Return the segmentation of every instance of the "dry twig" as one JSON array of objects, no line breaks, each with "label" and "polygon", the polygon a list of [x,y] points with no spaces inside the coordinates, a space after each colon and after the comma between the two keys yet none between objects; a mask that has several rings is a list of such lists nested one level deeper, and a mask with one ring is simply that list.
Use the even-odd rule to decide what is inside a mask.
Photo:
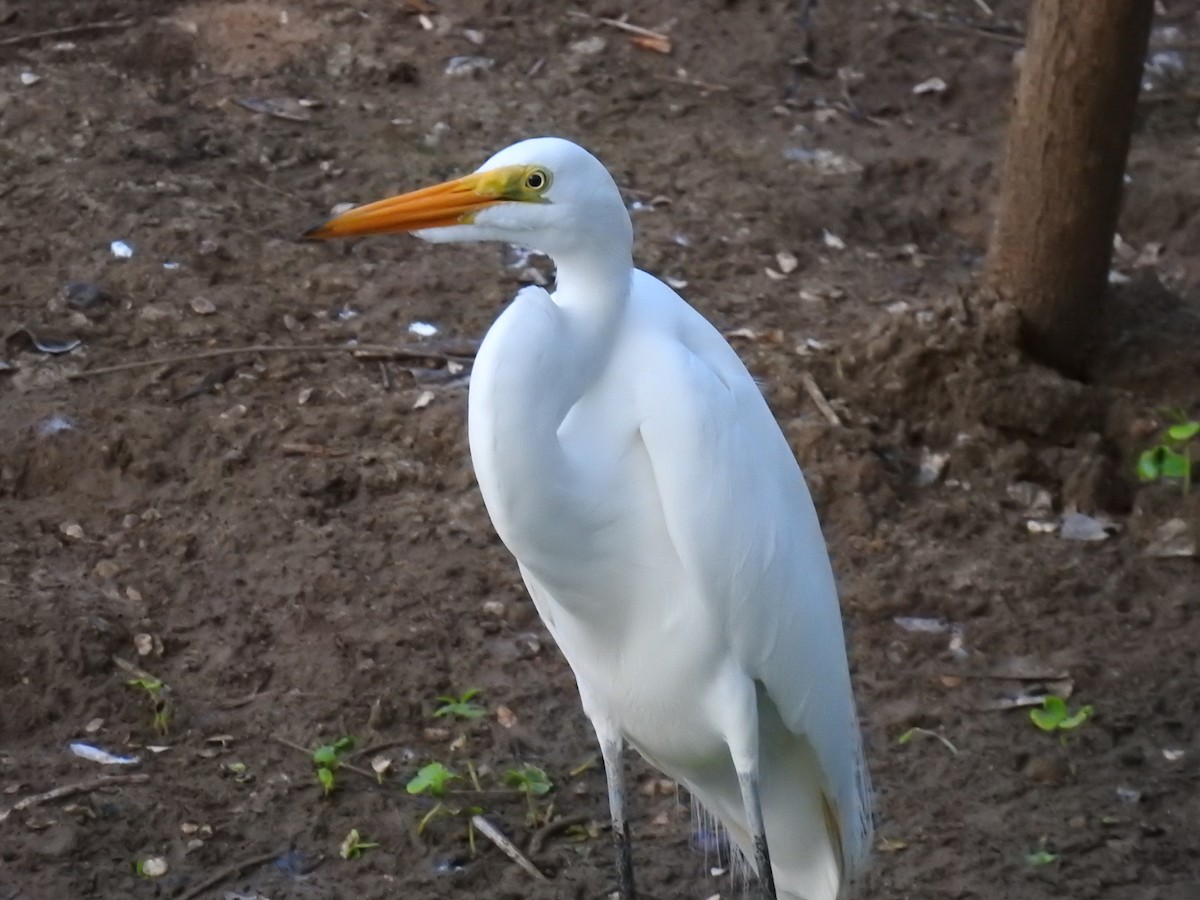
[{"label": "dry twig", "polygon": [[464,354],[456,354],[430,347],[359,344],[355,345],[253,345],[242,347],[227,347],[190,354],[146,360],[142,360],[80,371],[67,375],[68,380],[77,380],[102,375],[153,367],[176,365],[191,362],[243,354],[316,353],[338,354],[347,353],[363,359],[437,359],[447,361],[456,361],[464,358]]},{"label": "dry twig", "polygon": [[260,854],[223,867],[201,882],[178,896],[175,900],[193,900],[206,891],[227,879],[240,875],[246,870],[272,861],[280,855],[279,851]]},{"label": "dry twig", "polygon": [[703,91],[724,92],[730,90],[729,86],[705,82],[701,80],[696,79],[679,75],[656,75],[655,77],[659,80],[695,88]]},{"label": "dry twig", "polygon": [[543,882],[550,881],[518,848],[493,825],[481,815],[473,815],[470,820],[473,826],[482,834],[490,840],[503,852],[523,869],[537,880]]},{"label": "dry twig", "polygon": [[130,27],[136,24],[136,19],[124,19],[99,21],[55,28],[18,35],[0,39],[0,46],[10,46],[40,41],[44,39],[66,37],[94,31],[101,31],[122,29]]},{"label": "dry twig", "polygon": [[801,376],[801,383],[819,410],[831,425],[838,426],[842,425],[840,418],[810,373],[804,372]]},{"label": "dry twig", "polygon": [[1142,93],[1139,97],[1139,102],[1153,104],[1181,101],[1185,102],[1190,101],[1200,101],[1200,90],[1182,90],[1157,93]]},{"label": "dry twig", "polygon": [[535,856],[541,852],[546,841],[552,836],[574,826],[587,824],[593,818],[587,814],[574,814],[567,816],[561,816],[547,823],[534,832],[528,843],[528,852],[530,856]]},{"label": "dry twig", "polygon": [[35,794],[18,801],[9,808],[0,812],[0,824],[16,813],[58,799],[82,793],[90,792],[114,785],[143,783],[148,781],[150,776],[146,774],[129,774],[125,775],[106,775],[68,785],[64,785],[39,794]]},{"label": "dry twig", "polygon": [[579,11],[572,10],[567,14],[574,18],[592,21],[639,36],[670,45],[670,39],[668,35],[635,25],[620,19],[614,19],[606,17],[598,17]]}]

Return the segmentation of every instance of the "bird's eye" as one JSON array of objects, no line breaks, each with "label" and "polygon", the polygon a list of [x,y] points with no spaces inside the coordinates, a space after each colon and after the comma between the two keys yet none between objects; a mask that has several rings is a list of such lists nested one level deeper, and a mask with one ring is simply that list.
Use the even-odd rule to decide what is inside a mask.
[{"label": "bird's eye", "polygon": [[544,170],[538,169],[534,169],[526,174],[524,183],[526,188],[535,191],[542,191],[549,185],[549,176]]}]

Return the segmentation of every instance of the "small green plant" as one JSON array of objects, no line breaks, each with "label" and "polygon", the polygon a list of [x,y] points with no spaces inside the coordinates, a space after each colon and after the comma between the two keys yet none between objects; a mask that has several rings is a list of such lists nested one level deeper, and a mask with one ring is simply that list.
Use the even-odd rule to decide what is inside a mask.
[{"label": "small green plant", "polygon": [[354,736],[344,736],[331,744],[323,745],[312,752],[312,760],[316,769],[316,776],[327,797],[334,790],[335,784],[335,773],[341,764],[343,756],[354,748],[356,742]]},{"label": "small green plant", "polygon": [[381,846],[378,842],[370,842],[363,839],[357,829],[351,829],[340,845],[340,854],[343,859],[350,860],[358,859],[364,851]]},{"label": "small green plant", "polygon": [[[418,825],[417,834],[421,835],[432,820],[439,817],[463,817],[467,819],[468,841],[472,857],[476,855],[475,830],[471,820],[475,815],[480,815],[485,811],[479,806],[451,806],[445,800],[449,782],[461,778],[440,762],[434,761],[419,769],[417,773],[406,785],[406,790],[412,795],[427,794],[437,801],[430,811],[423,816]],[[476,792],[480,792],[480,785],[473,765],[467,761],[469,775]]]},{"label": "small green plant", "polygon": [[473,702],[473,699],[481,693],[481,688],[470,688],[459,697],[451,696],[441,696],[437,698],[441,705],[433,712],[434,717],[454,716],[459,718],[471,720],[483,717],[486,711],[483,707]]},{"label": "small green plant", "polygon": [[1059,855],[1043,848],[1029,853],[1026,857],[1026,861],[1033,866],[1043,866],[1052,864],[1058,861]]},{"label": "small green plant", "polygon": [[156,732],[165,736],[169,728],[169,705],[165,696],[166,686],[161,680],[148,675],[142,675],[127,682],[128,686],[144,691],[148,698],[153,712],[153,722]]},{"label": "small green plant", "polygon": [[245,763],[236,761],[221,764],[220,769],[222,773],[231,777],[239,784],[247,784],[254,781],[254,775],[249,771],[248,767]]},{"label": "small green plant", "polygon": [[553,785],[543,769],[526,763],[519,769],[511,769],[506,772],[504,778],[504,784],[508,787],[520,791],[525,797],[528,810],[528,819],[531,824],[535,824],[544,817],[540,814],[536,802],[536,798],[546,795],[553,789]]},{"label": "small green plant", "polygon": [[435,761],[419,769],[417,773],[406,785],[406,789],[409,794],[428,794],[436,799],[444,797],[448,783],[460,777],[442,764]]},{"label": "small green plant", "polygon": [[1030,709],[1030,719],[1035,726],[1048,733],[1074,731],[1090,718],[1093,713],[1092,705],[1083,705],[1073,713],[1069,712],[1066,702],[1055,694],[1044,697],[1042,707]]},{"label": "small green plant", "polygon": [[1187,494],[1190,490],[1192,473],[1191,445],[1200,433],[1200,421],[1189,419],[1179,410],[1175,415],[1177,421],[1164,429],[1160,436],[1159,443],[1145,451],[1138,458],[1136,469],[1139,479],[1146,482],[1169,480],[1181,482],[1183,494]]}]

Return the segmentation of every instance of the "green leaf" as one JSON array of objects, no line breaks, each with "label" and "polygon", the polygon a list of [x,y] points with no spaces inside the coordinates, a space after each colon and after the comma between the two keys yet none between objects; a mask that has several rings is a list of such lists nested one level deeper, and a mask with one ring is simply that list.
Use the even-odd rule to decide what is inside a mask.
[{"label": "green leaf", "polygon": [[485,715],[485,709],[470,701],[481,693],[481,688],[472,688],[464,692],[460,697],[448,696],[440,696],[436,699],[442,704],[433,714],[434,717],[441,717],[451,715],[466,719],[477,719]]},{"label": "green leaf", "polygon": [[336,749],[331,745],[323,745],[314,750],[312,756],[313,761],[317,766],[331,768],[337,765],[338,759],[338,755]]},{"label": "green leaf", "polygon": [[459,777],[439,762],[433,762],[421,768],[413,778],[406,785],[407,793],[414,794],[428,793],[435,797],[440,797],[444,794],[447,783]]},{"label": "green leaf", "polygon": [[1139,456],[1136,469],[1139,480],[1148,482],[1157,481],[1161,475],[1160,464],[1161,447],[1156,447],[1145,451]]},{"label": "green leaf", "polygon": [[916,728],[911,728],[898,737],[897,742],[902,745],[911,742],[916,732]]},{"label": "green leaf", "polygon": [[1030,719],[1039,729],[1049,732],[1058,729],[1067,715],[1066,703],[1059,696],[1051,695],[1044,698],[1042,707],[1030,709]]},{"label": "green leaf", "polygon": [[1027,862],[1031,865],[1038,866],[1052,864],[1059,859],[1059,855],[1043,849],[1038,851],[1032,852],[1027,855]]},{"label": "green leaf", "polygon": [[1162,448],[1161,473],[1163,477],[1185,479],[1189,477],[1191,466],[1190,457],[1185,453],[1178,452],[1169,448]]},{"label": "green leaf", "polygon": [[532,796],[542,796],[552,791],[553,785],[544,771],[538,767],[526,763],[520,770],[508,770],[505,775],[505,784],[509,787],[523,791]]},{"label": "green leaf", "polygon": [[1075,714],[1065,718],[1058,723],[1058,728],[1064,730],[1068,730],[1076,728],[1087,720],[1092,714],[1094,708],[1090,705],[1085,705],[1078,710]]},{"label": "green leaf", "polygon": [[335,778],[334,773],[330,768],[320,767],[316,771],[317,777],[324,790],[324,795],[328,795],[334,790]]},{"label": "green leaf", "polygon": [[1173,425],[1167,429],[1167,434],[1170,439],[1180,443],[1188,441],[1200,434],[1200,421],[1186,421]]},{"label": "green leaf", "polygon": [[346,736],[336,741],[332,744],[323,745],[315,749],[312,754],[312,759],[315,765],[331,769],[336,769],[340,763],[340,759],[343,753],[353,748],[356,740],[351,736]]}]

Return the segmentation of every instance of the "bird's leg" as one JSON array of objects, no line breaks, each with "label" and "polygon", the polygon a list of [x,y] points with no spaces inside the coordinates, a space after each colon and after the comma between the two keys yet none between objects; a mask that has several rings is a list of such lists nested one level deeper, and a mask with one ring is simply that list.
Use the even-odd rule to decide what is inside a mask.
[{"label": "bird's leg", "polygon": [[777,900],[777,896],[770,859],[761,802],[757,765],[750,771],[743,771],[739,769],[738,774],[743,804],[747,817],[747,823],[753,839],[756,867],[759,875],[761,892],[764,900]]},{"label": "bird's leg", "polygon": [[623,739],[618,729],[609,725],[593,721],[601,747],[606,775],[612,827],[617,858],[618,887],[620,900],[636,900],[636,893],[634,885],[631,842],[625,808],[625,788],[623,764]]},{"label": "bird's leg", "polygon": [[726,740],[737,775],[748,828],[753,841],[755,861],[762,898],[766,900],[778,900],[769,853],[761,797],[759,775],[759,734],[758,685],[751,680],[738,677],[729,685],[730,693],[723,705],[723,712],[728,717],[724,726]]}]

